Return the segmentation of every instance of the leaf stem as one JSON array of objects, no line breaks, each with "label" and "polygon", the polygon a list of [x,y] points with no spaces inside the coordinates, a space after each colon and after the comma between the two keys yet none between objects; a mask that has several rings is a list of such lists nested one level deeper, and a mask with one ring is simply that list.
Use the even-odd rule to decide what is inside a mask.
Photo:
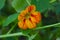
[{"label": "leaf stem", "polygon": [[7,32],[7,34],[11,33],[11,31],[15,28],[16,24],[14,25],[13,25],[11,29]]},{"label": "leaf stem", "polygon": [[[24,34],[21,32],[17,33],[10,34],[0,35],[0,38],[8,37],[17,36],[23,35],[24,36],[31,37],[28,35]],[[47,28],[54,26],[57,27],[59,26],[60,28],[60,23],[56,23],[56,24],[49,25],[47,26],[39,27],[33,30],[37,30]]]},{"label": "leaf stem", "polygon": [[32,30],[37,30],[47,28],[54,26],[53,27],[60,27],[59,24],[60,26],[60,23],[56,23],[56,24],[49,25],[41,27],[38,27],[35,29]]},{"label": "leaf stem", "polygon": [[21,32],[17,33],[10,34],[0,35],[0,38],[9,37],[18,36],[22,35],[25,36],[29,36],[25,34],[24,34]]},{"label": "leaf stem", "polygon": [[50,3],[53,3],[57,0],[51,0]]},{"label": "leaf stem", "polygon": [[31,5],[29,1],[27,0],[25,1],[29,4],[27,5]]},{"label": "leaf stem", "polygon": [[29,37],[29,40],[33,40],[38,34],[38,32],[37,32],[33,35],[30,36],[32,37]]}]

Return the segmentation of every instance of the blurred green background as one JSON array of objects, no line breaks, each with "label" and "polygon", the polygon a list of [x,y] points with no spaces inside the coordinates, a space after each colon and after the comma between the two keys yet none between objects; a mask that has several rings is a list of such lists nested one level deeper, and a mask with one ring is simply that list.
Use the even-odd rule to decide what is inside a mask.
[{"label": "blurred green background", "polygon": [[[0,0],[0,40],[60,40],[60,0]],[[38,24],[37,23],[37,28],[30,30],[31,29],[23,30],[19,28],[18,29],[17,21],[18,23],[17,17],[22,10],[23,10],[28,6],[30,5],[35,5],[36,6],[36,10],[41,12],[42,18],[41,22]]]}]

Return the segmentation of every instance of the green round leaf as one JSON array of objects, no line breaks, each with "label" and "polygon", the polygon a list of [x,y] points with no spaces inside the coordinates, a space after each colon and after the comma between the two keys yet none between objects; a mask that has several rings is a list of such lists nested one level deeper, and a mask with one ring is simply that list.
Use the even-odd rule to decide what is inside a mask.
[{"label": "green round leaf", "polygon": [[48,8],[49,8],[50,5],[49,4],[50,0],[32,0],[32,2],[31,3],[35,5],[36,5],[37,8],[35,8],[41,12]]},{"label": "green round leaf", "polygon": [[15,9],[18,13],[19,12],[24,9],[27,5],[27,4],[26,0],[13,0],[12,5]]}]

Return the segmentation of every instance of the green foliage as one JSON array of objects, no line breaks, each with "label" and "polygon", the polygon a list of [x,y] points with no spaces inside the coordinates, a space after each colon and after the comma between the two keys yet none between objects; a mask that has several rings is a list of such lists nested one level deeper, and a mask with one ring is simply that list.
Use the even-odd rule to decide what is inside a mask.
[{"label": "green foliage", "polygon": [[7,26],[12,22],[17,19],[18,13],[16,13],[11,15],[4,21],[3,26]]},{"label": "green foliage", "polygon": [[14,7],[17,12],[19,12],[24,9],[27,5],[27,4],[26,0],[13,0],[12,3],[13,8]]},{"label": "green foliage", "polygon": [[36,5],[38,11],[39,10],[41,12],[50,7],[50,2],[49,4],[50,0],[32,0],[32,2],[31,3],[35,5]]},{"label": "green foliage", "polygon": [[3,8],[4,4],[5,4],[5,0],[0,0],[0,9]]},{"label": "green foliage", "polygon": [[[0,38],[3,38],[3,40],[11,40],[12,39],[12,40],[19,40],[20,36],[24,36],[27,37],[27,40],[56,40],[56,38],[60,38],[60,0],[0,0],[0,13],[1,15],[0,15],[0,33],[1,35],[0,35]],[[35,5],[36,7],[36,10],[41,12],[42,19],[41,22],[37,24],[37,27],[33,29],[27,29],[27,30],[23,30],[21,29],[17,26],[18,21],[17,21],[19,13],[26,8],[26,7],[30,5]],[[23,40],[24,38],[21,38],[21,40]],[[8,13],[11,13],[11,14],[8,14]],[[6,33],[6,31],[9,31]],[[4,35],[3,32],[5,32]],[[9,37],[8,39],[7,37]],[[4,6],[4,5],[6,5]],[[9,24],[11,24],[9,25]],[[6,3],[5,3],[6,2]],[[4,7],[4,8],[3,8]],[[3,23],[3,24],[2,24]],[[8,27],[7,27],[8,26]],[[11,26],[11,27],[10,26]],[[17,30],[17,31],[16,31]],[[2,31],[2,32],[1,32]],[[17,33],[16,32],[17,32]],[[5,33],[6,33],[6,34]]]}]

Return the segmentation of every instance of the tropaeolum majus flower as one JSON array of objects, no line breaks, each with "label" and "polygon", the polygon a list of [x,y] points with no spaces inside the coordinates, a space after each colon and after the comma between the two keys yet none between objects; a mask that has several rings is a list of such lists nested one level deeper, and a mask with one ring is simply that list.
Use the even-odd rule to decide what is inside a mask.
[{"label": "tropaeolum majus flower", "polygon": [[18,16],[18,24],[19,28],[24,29],[28,29],[26,28],[32,29],[36,27],[37,26],[35,25],[41,21],[41,16],[40,12],[36,11],[36,9],[35,5],[32,5],[28,6],[25,10],[21,11],[21,12]]}]

